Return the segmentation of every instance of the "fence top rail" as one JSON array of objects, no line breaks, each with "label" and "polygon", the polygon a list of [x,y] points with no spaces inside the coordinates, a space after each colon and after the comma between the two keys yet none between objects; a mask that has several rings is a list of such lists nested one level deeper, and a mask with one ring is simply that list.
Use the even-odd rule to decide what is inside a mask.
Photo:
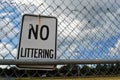
[{"label": "fence top rail", "polygon": [[6,60],[0,59],[0,65],[53,65],[57,64],[55,65],[59,64],[57,65],[64,64],[107,64],[120,63],[120,60],[103,60],[99,59],[95,60],[61,60],[63,59],[59,60],[23,60],[9,59],[4,59]]}]

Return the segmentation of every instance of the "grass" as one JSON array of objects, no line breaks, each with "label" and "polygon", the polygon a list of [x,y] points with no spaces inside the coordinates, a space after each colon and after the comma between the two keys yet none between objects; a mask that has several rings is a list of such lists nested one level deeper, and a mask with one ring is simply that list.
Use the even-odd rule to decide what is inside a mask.
[{"label": "grass", "polygon": [[50,77],[44,78],[46,77],[42,78],[36,78],[38,77],[34,78],[18,78],[15,80],[120,80],[120,77],[52,77],[48,78]]}]

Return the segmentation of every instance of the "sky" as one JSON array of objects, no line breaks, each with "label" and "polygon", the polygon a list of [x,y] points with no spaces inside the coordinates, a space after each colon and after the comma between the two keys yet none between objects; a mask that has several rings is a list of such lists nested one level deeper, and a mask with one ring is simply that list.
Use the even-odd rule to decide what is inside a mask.
[{"label": "sky", "polygon": [[35,15],[41,14],[39,15],[53,16],[57,17],[58,21],[58,25],[57,50],[57,59],[85,59],[120,59],[120,48],[119,50],[120,44],[120,4],[119,0],[44,0],[28,0],[9,0],[11,1],[2,0],[0,3],[0,54],[0,59],[16,59],[18,42],[19,40],[19,36],[21,24],[22,15],[25,14],[37,14]]}]

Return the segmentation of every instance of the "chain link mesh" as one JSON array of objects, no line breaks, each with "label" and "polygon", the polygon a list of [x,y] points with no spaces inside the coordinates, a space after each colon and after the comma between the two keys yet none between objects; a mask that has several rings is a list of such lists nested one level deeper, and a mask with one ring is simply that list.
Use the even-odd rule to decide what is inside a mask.
[{"label": "chain link mesh", "polygon": [[[98,59],[105,60],[119,60],[120,58],[120,48],[119,50],[120,44],[120,1],[118,0],[12,0],[6,1],[8,0],[3,0],[1,1],[0,2],[0,53],[0,59],[4,60],[9,59],[16,59],[18,42],[20,33],[21,19],[23,14],[32,14],[49,16],[53,16],[57,17],[58,21],[57,48],[57,60],[61,59],[70,60],[100,60]],[[120,65],[119,63],[109,64],[94,64],[90,63],[92,64],[84,64],[86,65],[78,64],[74,64],[58,65],[56,69],[54,71],[28,70],[19,70],[13,65],[0,65],[0,76],[8,80],[10,80],[16,78],[23,78],[27,77],[30,79],[37,77],[41,78],[44,77],[52,77],[51,79],[55,77],[65,77],[72,76],[70,77],[83,76],[81,77],[90,76],[120,76]]]}]

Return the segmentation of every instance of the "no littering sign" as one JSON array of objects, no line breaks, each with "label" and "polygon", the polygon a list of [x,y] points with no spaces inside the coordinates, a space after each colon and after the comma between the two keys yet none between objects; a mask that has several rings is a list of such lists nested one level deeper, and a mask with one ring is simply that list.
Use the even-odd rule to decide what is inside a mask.
[{"label": "no littering sign", "polygon": [[[57,19],[54,17],[48,16],[44,16],[36,15],[25,14],[22,18],[22,22],[20,36],[19,42],[18,53],[17,59],[24,60],[52,60],[56,59],[56,52],[57,36]],[[32,69],[33,67],[33,69],[37,68],[48,69],[46,68],[50,69],[56,66],[54,65],[45,66],[43,65],[34,65],[36,66],[32,65],[30,66],[24,65],[16,65],[20,68],[28,68]]]}]

